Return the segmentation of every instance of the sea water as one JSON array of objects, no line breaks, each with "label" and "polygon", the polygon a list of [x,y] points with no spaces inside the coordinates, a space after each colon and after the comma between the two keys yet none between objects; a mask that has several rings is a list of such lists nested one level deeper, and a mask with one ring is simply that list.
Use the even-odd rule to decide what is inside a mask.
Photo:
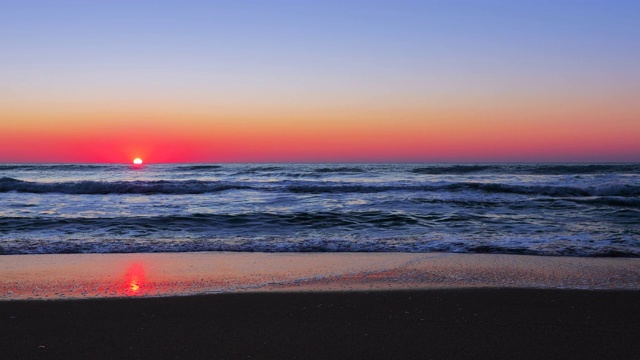
[{"label": "sea water", "polygon": [[153,164],[138,166],[123,164],[0,164],[0,254],[176,252],[207,251],[279,252],[441,252],[589,256],[640,256],[640,164]]}]

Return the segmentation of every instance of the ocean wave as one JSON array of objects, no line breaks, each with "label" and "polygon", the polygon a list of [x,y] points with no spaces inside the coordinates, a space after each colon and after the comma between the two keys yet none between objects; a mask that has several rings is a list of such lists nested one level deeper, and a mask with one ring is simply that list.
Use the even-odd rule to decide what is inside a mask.
[{"label": "ocean wave", "polygon": [[0,171],[92,171],[119,170],[130,166],[123,164],[0,164]]},{"label": "ocean wave", "polygon": [[244,175],[261,176],[265,176],[292,177],[299,177],[305,174],[300,172],[288,172],[285,167],[275,166],[258,166],[254,167],[251,167],[235,172],[234,175]]},{"label": "ocean wave", "polygon": [[175,181],[158,180],[156,181],[116,181],[112,182],[90,181],[64,182],[49,183],[24,181],[6,177],[0,178],[0,193],[13,191],[18,192],[42,194],[47,193],[78,194],[86,195],[125,194],[203,194],[235,189],[245,189],[250,187],[237,183],[217,182],[193,180]]},{"label": "ocean wave", "polygon": [[[529,170],[531,174],[550,175],[595,174],[623,173],[640,174],[640,165],[636,164],[607,164],[567,165],[554,165],[546,164],[544,165],[536,165]],[[520,166],[525,172],[526,166]]]},{"label": "ocean wave", "polygon": [[215,165],[203,164],[201,165],[182,165],[176,166],[171,168],[171,170],[180,172],[197,171],[201,171],[214,170],[222,168],[222,166],[220,165]]},{"label": "ocean wave", "polygon": [[575,175],[598,174],[609,174],[613,173],[624,174],[640,174],[640,164],[523,164],[511,165],[507,164],[485,165],[437,165],[414,168],[409,171],[416,174],[437,175],[458,175],[479,173],[494,174],[555,175]]},{"label": "ocean wave", "polygon": [[319,173],[332,173],[341,174],[347,173],[345,174],[356,173],[363,173],[364,171],[365,170],[359,167],[321,167],[323,168],[318,168],[313,170],[314,172]]},{"label": "ocean wave", "polygon": [[168,239],[155,237],[151,239],[128,238],[103,241],[81,238],[71,238],[62,240],[24,239],[0,242],[0,254],[58,254],[81,253],[135,253],[220,251],[235,252],[262,252],[273,253],[306,252],[397,252],[422,253],[433,252],[507,254],[551,256],[608,257],[640,257],[640,247],[609,244],[570,246],[561,238],[537,242],[527,238],[519,239],[509,238],[486,241],[479,240],[459,241],[454,237],[439,238],[419,237],[390,237],[362,239],[301,237],[270,237],[222,237],[204,238]]},{"label": "ocean wave", "polygon": [[[365,173],[371,169],[381,173],[403,171],[420,175],[454,175],[479,174],[569,175],[608,174],[640,174],[640,164],[435,164],[431,165],[427,164],[403,165],[399,167],[397,164],[364,164],[341,166],[337,164],[325,166],[317,164],[263,164],[244,168],[234,165],[228,169],[240,168],[239,172],[254,173],[280,171],[294,175],[314,174],[342,174]],[[0,164],[0,171],[116,171],[129,168],[130,164]],[[157,165],[151,164],[144,166],[150,169],[164,169],[161,171],[182,172],[204,172],[227,168],[228,167],[218,164],[165,164]]]},{"label": "ocean wave", "polygon": [[528,195],[563,196],[640,196],[640,186],[628,185],[607,185],[596,187],[579,187],[563,186],[541,185],[517,185],[493,183],[460,182],[462,183],[411,185],[365,185],[343,184],[331,184],[327,185],[317,184],[309,184],[291,185],[287,187],[289,191],[297,193],[371,193],[391,191],[413,191],[417,192],[424,191],[480,191],[490,193],[502,193]]},{"label": "ocean wave", "polygon": [[258,166],[256,167],[252,167],[247,169],[246,172],[249,173],[263,172],[278,171],[286,169],[284,168],[286,167],[278,166]]},{"label": "ocean wave", "polygon": [[0,234],[14,231],[67,229],[72,232],[77,232],[101,229],[105,231],[112,228],[121,231],[146,231],[151,229],[155,232],[170,231],[181,231],[188,229],[192,232],[199,232],[212,230],[216,232],[232,231],[235,235],[240,232],[271,231],[282,233],[300,228],[309,229],[319,229],[344,227],[353,230],[375,227],[387,229],[419,224],[419,222],[436,220],[440,216],[432,215],[398,214],[376,211],[354,212],[343,213],[338,212],[327,211],[323,212],[269,213],[268,212],[235,214],[199,213],[185,215],[106,217],[0,217]]},{"label": "ocean wave", "polygon": [[583,197],[590,196],[640,196],[640,186],[629,185],[625,184],[621,185],[607,185],[582,187],[568,186],[536,185],[515,185],[495,183],[460,183],[451,185],[452,189],[458,188],[462,190],[469,189],[475,189],[493,193],[510,193],[528,195],[563,196],[579,196]]},{"label": "ocean wave", "polygon": [[563,198],[563,200],[571,201],[577,203],[587,204],[596,206],[600,205],[620,207],[640,208],[640,197],[634,197],[626,198],[628,197],[610,196],[604,196],[600,197],[576,198]]},{"label": "ocean wave", "polygon": [[628,197],[640,196],[640,186],[625,184],[616,184],[580,187],[572,186],[538,185],[514,185],[510,184],[470,182],[448,183],[374,184],[362,185],[345,182],[297,181],[285,181],[264,183],[256,182],[235,182],[192,180],[119,181],[108,182],[96,181],[59,182],[50,183],[25,181],[3,176],[0,180],[0,192],[51,193],[97,195],[112,194],[200,194],[211,193],[228,190],[240,190],[247,189],[267,191],[281,191],[293,193],[308,193],[312,194],[329,193],[377,193],[393,191],[426,192],[445,191],[449,192],[474,191],[493,193],[566,197],[574,196],[587,197],[591,196]]},{"label": "ocean wave", "polygon": [[432,175],[449,174],[463,174],[483,172],[490,171],[494,171],[498,170],[502,168],[501,166],[477,165],[451,165],[449,166],[438,166],[420,167],[412,169],[411,172],[417,174],[428,174]]}]

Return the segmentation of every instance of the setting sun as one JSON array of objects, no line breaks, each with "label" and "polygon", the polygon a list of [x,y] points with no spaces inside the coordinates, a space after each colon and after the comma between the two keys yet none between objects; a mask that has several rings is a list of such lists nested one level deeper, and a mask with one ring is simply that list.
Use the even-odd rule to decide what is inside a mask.
[{"label": "setting sun", "polygon": [[136,158],[133,160],[133,164],[137,165],[141,165],[143,162],[141,158]]}]

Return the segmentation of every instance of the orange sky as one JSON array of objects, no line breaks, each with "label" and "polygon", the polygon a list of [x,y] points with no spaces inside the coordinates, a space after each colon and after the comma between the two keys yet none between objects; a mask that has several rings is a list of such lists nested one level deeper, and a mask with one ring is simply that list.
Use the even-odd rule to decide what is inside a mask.
[{"label": "orange sky", "polygon": [[0,161],[27,162],[127,162],[138,156],[148,162],[307,161],[576,161],[636,160],[640,150],[640,108],[625,101],[599,97],[599,101],[581,98],[549,99],[507,99],[462,99],[448,103],[384,102],[365,104],[348,102],[291,106],[281,104],[228,108],[194,104],[165,104],[93,109],[80,106],[69,107],[56,104],[19,104],[2,108],[2,117],[12,121],[3,121],[0,127]]}]

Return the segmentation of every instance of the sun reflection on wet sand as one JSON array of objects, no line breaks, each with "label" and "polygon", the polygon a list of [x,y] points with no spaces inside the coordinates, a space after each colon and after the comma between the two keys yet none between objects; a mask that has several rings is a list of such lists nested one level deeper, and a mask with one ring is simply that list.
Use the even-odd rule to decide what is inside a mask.
[{"label": "sun reflection on wet sand", "polygon": [[125,293],[130,296],[140,295],[149,291],[146,285],[145,276],[145,271],[144,266],[140,263],[133,263],[128,269],[125,275],[125,281],[124,285],[125,289]]}]

